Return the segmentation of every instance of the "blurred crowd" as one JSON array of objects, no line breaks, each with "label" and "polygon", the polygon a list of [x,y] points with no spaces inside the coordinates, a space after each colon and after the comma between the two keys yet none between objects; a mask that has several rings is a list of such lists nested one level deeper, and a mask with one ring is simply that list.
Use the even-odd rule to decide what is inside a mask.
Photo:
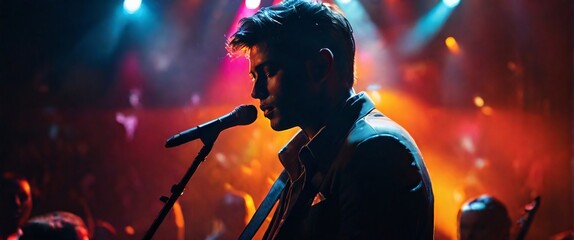
[{"label": "blurred crowd", "polygon": [[[26,178],[13,172],[3,172],[0,176],[0,236],[0,240],[105,240],[118,239],[116,229],[110,224],[100,219],[83,219],[76,213],[65,211],[51,211],[32,217],[33,199],[30,184]],[[512,220],[504,203],[495,197],[484,194],[467,201],[460,207],[457,220],[458,234],[458,239],[463,240],[485,239],[496,240],[524,239],[528,230],[529,224],[535,216],[535,211],[540,205],[540,197],[531,203],[525,205],[523,218]],[[230,186],[226,186],[225,192],[220,202],[216,204],[217,208],[213,221],[212,231],[204,238],[208,240],[238,239],[237,238],[254,212],[255,208],[252,197],[247,193],[234,189]],[[549,236],[548,240],[574,240],[574,231],[566,230]],[[438,231],[435,238],[440,240],[444,238]]]}]

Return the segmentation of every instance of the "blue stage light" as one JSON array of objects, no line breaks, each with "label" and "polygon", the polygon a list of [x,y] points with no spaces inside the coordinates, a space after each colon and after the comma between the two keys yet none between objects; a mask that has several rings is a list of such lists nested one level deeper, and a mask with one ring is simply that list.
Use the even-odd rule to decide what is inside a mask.
[{"label": "blue stage light", "polygon": [[141,6],[142,2],[142,0],[124,0],[123,6],[125,11],[130,14],[132,14],[136,12]]},{"label": "blue stage light", "polygon": [[460,0],[442,0],[443,3],[447,6],[451,8],[453,8],[457,6],[460,2]]}]

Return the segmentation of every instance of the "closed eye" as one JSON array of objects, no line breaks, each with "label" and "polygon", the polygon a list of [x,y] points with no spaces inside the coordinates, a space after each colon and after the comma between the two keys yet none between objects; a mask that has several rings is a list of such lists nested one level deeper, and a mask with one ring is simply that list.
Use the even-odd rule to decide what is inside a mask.
[{"label": "closed eye", "polygon": [[269,78],[274,76],[277,72],[277,68],[271,65],[266,65],[264,68],[264,72],[266,77]]}]

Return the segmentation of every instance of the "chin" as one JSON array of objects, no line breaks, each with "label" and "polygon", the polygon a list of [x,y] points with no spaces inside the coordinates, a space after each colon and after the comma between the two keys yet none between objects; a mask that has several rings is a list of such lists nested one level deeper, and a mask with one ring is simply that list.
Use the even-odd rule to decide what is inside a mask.
[{"label": "chin", "polygon": [[271,128],[276,131],[281,131],[289,129],[294,127],[294,125],[292,124],[288,124],[284,122],[277,120],[270,119]]}]

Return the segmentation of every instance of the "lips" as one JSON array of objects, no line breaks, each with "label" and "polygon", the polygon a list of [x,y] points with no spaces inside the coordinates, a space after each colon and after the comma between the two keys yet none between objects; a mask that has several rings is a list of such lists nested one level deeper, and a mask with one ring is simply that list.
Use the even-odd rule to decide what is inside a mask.
[{"label": "lips", "polygon": [[271,118],[272,116],[272,109],[268,109],[264,111],[264,116],[267,118]]},{"label": "lips", "polygon": [[272,116],[272,115],[274,108],[272,106],[268,105],[261,105],[260,108],[263,112],[265,117],[267,118],[271,118]]}]

